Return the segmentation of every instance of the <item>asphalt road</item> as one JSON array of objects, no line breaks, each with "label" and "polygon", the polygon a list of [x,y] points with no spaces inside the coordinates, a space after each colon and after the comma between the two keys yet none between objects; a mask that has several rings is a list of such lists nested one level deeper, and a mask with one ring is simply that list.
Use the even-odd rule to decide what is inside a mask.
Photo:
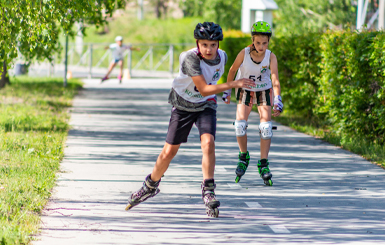
[{"label": "asphalt road", "polygon": [[146,175],[150,173],[164,144],[171,108],[167,101],[171,79],[134,79],[120,84],[112,79],[101,85],[98,80],[85,80],[85,88],[76,98],[72,109],[71,128],[66,145],[65,156],[53,195],[42,217],[41,233],[33,243],[37,245],[50,244],[208,244],[385,244],[385,170],[354,154],[276,123],[278,130],[274,132],[269,160],[274,183],[271,187],[265,186],[258,174],[256,163],[259,156],[258,114],[253,112],[250,117],[248,130],[251,165],[238,185],[234,183],[238,151],[233,125],[236,105],[219,102],[216,147],[216,194],[221,203],[219,218],[209,218],[205,213],[205,207],[201,199],[200,183],[202,179],[200,142],[197,129],[193,127],[188,143],[183,144],[162,180],[159,194],[129,211],[124,211],[129,195],[141,186]]}]

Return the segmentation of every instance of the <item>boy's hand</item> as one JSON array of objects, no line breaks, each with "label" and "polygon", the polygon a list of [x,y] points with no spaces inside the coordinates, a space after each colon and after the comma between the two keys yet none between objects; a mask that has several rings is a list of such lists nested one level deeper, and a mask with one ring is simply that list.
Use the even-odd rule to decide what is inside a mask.
[{"label": "boy's hand", "polygon": [[238,80],[233,81],[234,85],[233,87],[236,88],[244,88],[249,89],[255,86],[255,81],[251,80],[252,79],[243,78]]},{"label": "boy's hand", "polygon": [[276,95],[278,96],[275,96],[274,100],[273,113],[274,111],[273,116],[275,117],[280,115],[280,114],[283,110],[283,106],[282,99],[280,95]]},{"label": "boy's hand", "polygon": [[222,100],[226,103],[224,104],[229,104],[230,102],[231,94],[231,90],[227,90],[223,92]]}]

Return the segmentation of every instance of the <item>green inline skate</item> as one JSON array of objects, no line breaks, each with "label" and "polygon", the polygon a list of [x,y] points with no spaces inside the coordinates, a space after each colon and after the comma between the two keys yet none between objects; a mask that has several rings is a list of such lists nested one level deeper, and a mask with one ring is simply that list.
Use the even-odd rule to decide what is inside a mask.
[{"label": "green inline skate", "polygon": [[258,167],[259,173],[262,179],[264,180],[264,184],[268,186],[272,186],[273,185],[273,181],[271,180],[272,176],[272,175],[269,168],[269,163],[267,159],[260,159],[262,160],[258,160]]},{"label": "green inline skate", "polygon": [[235,171],[236,175],[237,175],[235,179],[235,183],[238,183],[243,175],[244,175],[248,167],[250,159],[249,153],[248,151],[245,153],[239,152],[239,159],[236,170]]}]

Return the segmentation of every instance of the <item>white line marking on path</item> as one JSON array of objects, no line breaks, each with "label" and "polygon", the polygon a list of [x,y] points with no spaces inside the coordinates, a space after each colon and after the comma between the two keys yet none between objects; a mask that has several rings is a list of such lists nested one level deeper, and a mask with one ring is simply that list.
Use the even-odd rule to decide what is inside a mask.
[{"label": "white line marking on path", "polygon": [[248,207],[253,208],[262,208],[262,206],[257,202],[245,202]]},{"label": "white line marking on path", "polygon": [[236,183],[228,183],[228,186],[231,188],[242,188],[240,184]]},{"label": "white line marking on path", "polygon": [[226,169],[222,166],[217,166],[216,165],[215,170],[221,172],[226,172]]},{"label": "white line marking on path", "polygon": [[290,231],[283,225],[269,225],[270,228],[276,233],[290,233]]}]

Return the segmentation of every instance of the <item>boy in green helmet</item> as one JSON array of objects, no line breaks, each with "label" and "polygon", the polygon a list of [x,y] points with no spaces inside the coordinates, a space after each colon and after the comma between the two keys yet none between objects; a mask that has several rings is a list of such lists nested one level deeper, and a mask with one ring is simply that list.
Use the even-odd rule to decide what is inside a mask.
[{"label": "boy in green helmet", "polygon": [[[244,175],[249,164],[250,158],[249,152],[247,148],[247,129],[248,125],[247,121],[253,105],[257,105],[260,118],[259,133],[261,137],[260,146],[260,160],[258,160],[258,170],[265,184],[271,186],[273,183],[271,179],[272,175],[269,168],[268,154],[270,149],[271,139],[273,135],[272,128],[271,115],[275,116],[279,116],[283,109],[279,79],[278,78],[278,64],[276,56],[267,48],[272,34],[271,26],[266,22],[262,21],[258,21],[251,27],[252,44],[240,51],[228,73],[227,82],[233,81],[236,73],[238,71],[236,79],[247,78],[254,80],[257,86],[250,88],[240,88],[235,91],[237,101],[238,101],[236,114],[235,127],[236,135],[240,151],[239,154],[239,159],[236,170],[236,177],[235,181],[239,182],[240,178]],[[224,92],[223,99],[228,105],[230,102],[231,90]]]}]

